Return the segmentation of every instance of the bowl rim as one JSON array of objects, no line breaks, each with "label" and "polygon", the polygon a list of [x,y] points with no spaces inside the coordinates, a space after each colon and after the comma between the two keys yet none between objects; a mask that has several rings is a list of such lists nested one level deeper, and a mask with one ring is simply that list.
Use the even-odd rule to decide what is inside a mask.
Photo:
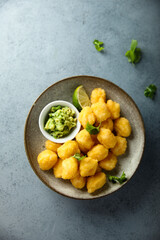
[{"label": "bowl rim", "polygon": [[[101,198],[106,197],[115,192],[121,189],[122,189],[123,186],[131,180],[138,168],[142,159],[143,154],[144,152],[146,137],[144,123],[144,121],[139,109],[132,97],[127,94],[129,93],[126,92],[120,87],[114,83],[106,79],[99,77],[87,75],[75,75],[77,76],[73,76],[65,78],[61,80],[57,81],[45,89],[39,96],[32,105],[29,111],[25,122],[24,131],[24,141],[25,151],[30,164],[32,168],[32,169],[41,181],[48,187],[53,191],[56,192],[61,195],[72,199],[79,200],[92,200]],[[102,81],[107,82],[120,90],[131,100],[135,107],[137,111],[140,116],[142,124],[143,138],[143,146],[140,158],[138,164],[135,169],[131,177],[125,182],[121,185],[121,187],[105,195],[99,196],[92,196],[92,198],[73,197],[63,193],[53,188],[46,182],[44,180],[38,173],[34,167],[31,160],[29,156],[29,152],[27,146],[26,135],[27,127],[31,112],[39,99],[46,91],[57,84],[61,83],[59,82],[67,81],[71,79],[82,78],[89,78],[87,77],[94,79],[94,80],[99,79]]]},{"label": "bowl rim", "polygon": [[[38,121],[39,127],[40,130],[44,137],[51,141],[55,142],[56,143],[63,143],[69,140],[72,140],[76,135],[79,131],[81,127],[81,125],[78,119],[79,112],[73,104],[67,101],[61,100],[57,100],[49,103],[44,107],[43,108],[40,113]],[[44,127],[42,122],[43,120],[46,116],[46,111],[48,112],[51,107],[57,105],[66,106],[75,111],[77,119],[77,123],[75,128],[74,126],[74,130],[70,132],[67,136],[60,138],[57,139],[52,136],[46,131],[45,131],[43,127]]]}]

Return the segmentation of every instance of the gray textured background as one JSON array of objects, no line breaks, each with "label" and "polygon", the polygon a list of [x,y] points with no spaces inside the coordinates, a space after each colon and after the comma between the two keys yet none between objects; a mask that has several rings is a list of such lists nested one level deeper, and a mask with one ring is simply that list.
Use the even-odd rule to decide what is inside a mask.
[{"label": "gray textured background", "polygon": [[[130,240],[160,240],[160,176],[159,172],[160,166],[159,150],[160,138],[159,84],[160,72],[160,1],[154,0],[129,1],[125,0],[118,1],[112,0],[107,1],[81,0],[0,0],[0,125],[0,240],[37,240],[52,239],[59,240],[63,239],[70,240],[106,239],[113,240],[117,239]],[[69,199],[54,192],[45,186],[37,177],[31,169],[24,150],[23,135],[25,120],[32,104],[42,91],[55,82],[62,79],[74,75],[89,75],[98,76],[110,80],[124,89],[135,101],[143,115],[146,131],[146,146],[143,158],[139,168],[130,182],[117,192],[110,196],[92,201],[84,201]],[[142,61],[135,67],[128,63],[127,59],[124,55],[130,46],[131,39],[137,39],[143,54]],[[158,90],[154,100],[146,98],[143,94],[145,87],[151,83],[157,84]],[[98,53],[92,43],[95,38],[104,41],[105,53]]]}]

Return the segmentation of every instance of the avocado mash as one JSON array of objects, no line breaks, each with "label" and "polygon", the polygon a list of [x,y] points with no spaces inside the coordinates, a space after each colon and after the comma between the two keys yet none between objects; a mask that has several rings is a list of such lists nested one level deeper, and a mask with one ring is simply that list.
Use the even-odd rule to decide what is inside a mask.
[{"label": "avocado mash", "polygon": [[75,111],[71,109],[68,107],[66,107],[58,105],[59,106],[55,106],[51,107],[50,111],[48,115],[48,118],[45,124],[44,129],[51,135],[56,138],[60,138],[68,135],[71,131],[76,125],[77,124],[77,120],[75,115]]}]

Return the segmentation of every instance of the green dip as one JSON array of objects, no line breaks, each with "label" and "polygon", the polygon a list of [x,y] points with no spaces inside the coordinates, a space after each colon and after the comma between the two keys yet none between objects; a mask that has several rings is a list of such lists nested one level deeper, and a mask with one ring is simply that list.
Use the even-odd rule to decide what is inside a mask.
[{"label": "green dip", "polygon": [[77,120],[75,115],[75,111],[71,109],[68,107],[66,107],[58,105],[59,106],[55,106],[51,107],[50,111],[48,115],[48,118],[45,124],[44,129],[51,135],[55,138],[61,138],[68,135],[71,131],[76,125],[77,124]]}]

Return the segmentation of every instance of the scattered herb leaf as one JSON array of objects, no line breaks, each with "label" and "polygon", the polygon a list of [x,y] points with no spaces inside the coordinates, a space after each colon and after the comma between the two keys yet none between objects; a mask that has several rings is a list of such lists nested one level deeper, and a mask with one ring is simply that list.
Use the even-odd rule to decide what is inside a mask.
[{"label": "scattered herb leaf", "polygon": [[152,100],[154,98],[157,88],[154,84],[151,84],[145,89],[144,94],[146,97],[150,97]]},{"label": "scattered herb leaf", "polygon": [[101,42],[98,40],[94,40],[93,43],[94,44],[96,49],[98,50],[96,51],[101,51],[105,48],[103,46],[102,48],[103,42]]},{"label": "scattered herb leaf", "polygon": [[99,133],[100,124],[98,127],[96,127],[92,125],[88,123],[90,122],[87,122],[86,129],[91,135],[95,135]]},{"label": "scattered herb leaf", "polygon": [[77,159],[79,161],[85,158],[86,156],[87,155],[83,156],[82,156],[78,153],[76,153],[73,157]]},{"label": "scattered herb leaf", "polygon": [[109,182],[110,180],[112,183],[116,183],[119,182],[121,184],[127,180],[125,173],[123,172],[121,176],[122,177],[119,177],[108,175]]},{"label": "scattered herb leaf", "polygon": [[128,61],[134,64],[139,62],[141,58],[141,49],[139,48],[137,48],[138,42],[137,40],[132,40],[130,48],[130,50],[128,50],[125,54],[125,55],[128,59]]}]

